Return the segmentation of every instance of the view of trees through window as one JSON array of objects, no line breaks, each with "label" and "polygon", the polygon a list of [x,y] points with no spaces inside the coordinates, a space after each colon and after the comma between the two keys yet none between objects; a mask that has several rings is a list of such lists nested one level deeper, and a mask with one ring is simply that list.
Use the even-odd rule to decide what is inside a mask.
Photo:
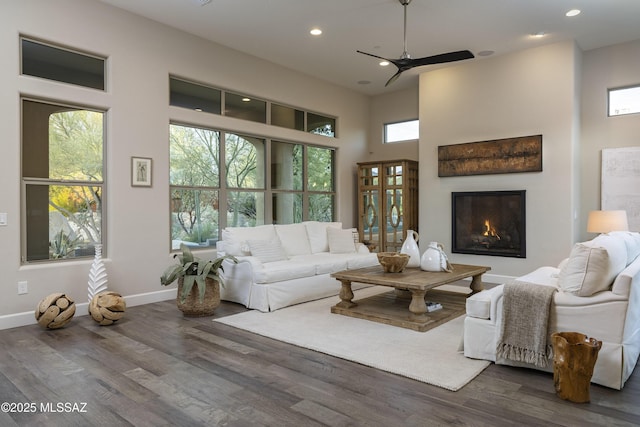
[{"label": "view of trees through window", "polygon": [[22,256],[28,261],[70,258],[82,256],[93,256],[95,244],[102,243],[103,181],[104,113],[80,108],[26,100],[22,100],[23,120],[22,168],[26,209],[24,222],[26,238]]},{"label": "view of trees through window", "polygon": [[[292,223],[307,220],[333,221],[334,212],[334,150],[285,142],[221,131],[175,124],[170,125],[170,173],[172,226],[171,231],[172,249],[177,249],[181,243],[205,247],[213,245],[219,238],[221,230],[227,226],[247,227],[269,223]],[[270,205],[266,205],[267,199],[272,201]]]}]

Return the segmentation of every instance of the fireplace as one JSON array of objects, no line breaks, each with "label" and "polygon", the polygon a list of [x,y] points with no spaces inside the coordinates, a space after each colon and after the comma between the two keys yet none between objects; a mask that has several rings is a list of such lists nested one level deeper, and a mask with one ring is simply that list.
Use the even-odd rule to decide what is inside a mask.
[{"label": "fireplace", "polygon": [[526,258],[525,219],[525,190],[511,191],[454,192],[452,192],[452,252],[456,253]]}]

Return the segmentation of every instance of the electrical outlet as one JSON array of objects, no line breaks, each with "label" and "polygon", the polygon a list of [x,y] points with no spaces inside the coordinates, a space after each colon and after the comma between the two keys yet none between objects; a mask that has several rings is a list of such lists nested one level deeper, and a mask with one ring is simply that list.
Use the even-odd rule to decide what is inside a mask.
[{"label": "electrical outlet", "polygon": [[1,214],[0,212],[0,226],[6,226],[8,223],[7,213],[2,212]]},{"label": "electrical outlet", "polygon": [[18,294],[20,295],[29,293],[28,292],[28,282],[26,281],[22,281],[18,282]]}]

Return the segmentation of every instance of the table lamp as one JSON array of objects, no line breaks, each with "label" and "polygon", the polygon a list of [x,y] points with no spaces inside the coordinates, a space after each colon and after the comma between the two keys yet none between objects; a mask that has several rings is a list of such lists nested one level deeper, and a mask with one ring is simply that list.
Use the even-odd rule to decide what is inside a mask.
[{"label": "table lamp", "polygon": [[628,224],[627,215],[625,210],[597,210],[589,212],[587,227],[587,232],[594,233],[607,233],[613,231],[628,231]]}]

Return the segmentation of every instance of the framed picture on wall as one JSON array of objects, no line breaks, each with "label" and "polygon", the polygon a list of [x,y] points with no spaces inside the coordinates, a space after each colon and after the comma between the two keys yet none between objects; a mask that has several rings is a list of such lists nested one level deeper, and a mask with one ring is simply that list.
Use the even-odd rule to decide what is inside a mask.
[{"label": "framed picture on wall", "polygon": [[152,187],[152,158],[136,157],[131,157],[131,185],[135,187]]}]

